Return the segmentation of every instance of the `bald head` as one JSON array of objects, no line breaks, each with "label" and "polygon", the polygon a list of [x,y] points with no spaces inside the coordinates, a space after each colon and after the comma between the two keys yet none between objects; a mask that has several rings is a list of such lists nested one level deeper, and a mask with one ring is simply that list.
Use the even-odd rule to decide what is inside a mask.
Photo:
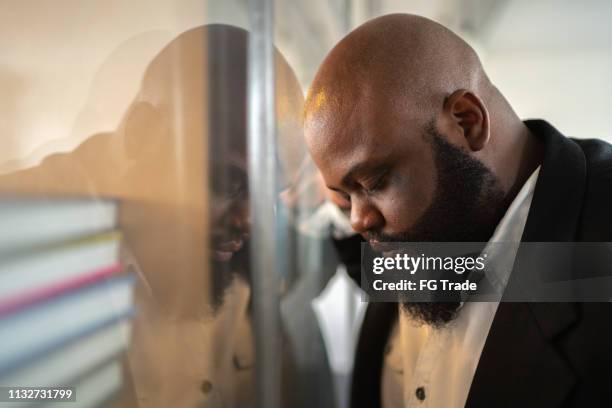
[{"label": "bald head", "polygon": [[[504,211],[502,200],[510,197],[524,175],[524,161],[528,132],[503,97],[487,78],[477,54],[466,42],[442,25],[422,17],[403,14],[393,14],[374,19],[357,28],[334,47],[322,64],[309,91],[305,109],[305,131],[308,147],[328,186],[343,198],[355,230],[367,236],[388,237],[425,237],[429,240],[443,239],[434,233],[449,229],[432,227],[431,222],[456,223],[461,216],[467,225],[479,220],[485,227],[471,238],[487,239],[487,234],[495,227],[499,213]],[[474,213],[459,214],[479,202],[483,208],[495,208],[486,219],[470,220]],[[471,190],[448,192],[444,188],[468,180],[475,182]],[[470,239],[468,228],[465,235],[451,237],[458,240]],[[456,166],[448,168],[440,166],[454,161]],[[443,203],[439,200],[455,201]]]},{"label": "bald head", "polygon": [[[246,157],[247,109],[247,61],[249,33],[242,28],[221,24],[211,24],[191,29],[181,34],[162,49],[148,66],[143,79],[141,89],[135,104],[136,108],[154,107],[157,112],[141,121],[147,126],[170,127],[174,136],[161,139],[157,143],[173,143],[179,138],[190,138],[190,134],[208,134],[211,151],[216,152],[229,148]],[[280,156],[283,168],[289,171],[296,171],[297,165],[305,154],[303,143],[297,143],[302,137],[302,115],[304,99],[301,87],[293,70],[283,56],[275,48],[275,96]],[[146,144],[138,138],[147,137],[150,144],[152,132],[132,132],[138,146]],[[158,123],[162,117],[167,123]]]},{"label": "bald head", "polygon": [[478,57],[471,47],[451,31],[437,23],[422,17],[403,14],[393,14],[374,19],[356,29],[335,46],[323,63],[311,87],[306,111],[307,115],[327,113],[325,109],[344,104],[352,104],[356,99],[369,97],[372,92],[390,98],[423,115],[431,115],[431,111],[441,106],[445,97],[458,89],[466,89],[486,93],[489,83]]}]

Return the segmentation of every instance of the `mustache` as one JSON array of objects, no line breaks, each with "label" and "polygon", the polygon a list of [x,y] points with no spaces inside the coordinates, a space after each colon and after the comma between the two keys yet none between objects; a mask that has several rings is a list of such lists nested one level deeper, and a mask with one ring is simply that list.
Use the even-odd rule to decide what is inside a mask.
[{"label": "mustache", "polygon": [[364,237],[367,241],[390,242],[388,243],[399,242],[409,242],[412,241],[402,234],[394,235],[390,235],[379,232],[367,232]]}]

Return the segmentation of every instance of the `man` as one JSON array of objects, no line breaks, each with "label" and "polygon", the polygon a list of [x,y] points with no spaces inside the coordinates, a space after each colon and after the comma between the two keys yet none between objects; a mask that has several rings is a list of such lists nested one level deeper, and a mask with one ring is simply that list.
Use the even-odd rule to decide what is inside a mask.
[{"label": "man", "polygon": [[[423,241],[536,242],[608,241],[612,240],[612,192],[612,146],[596,140],[569,140],[544,121],[521,121],[505,98],[487,77],[474,50],[448,29],[425,18],[409,15],[388,15],[370,21],[349,34],[327,55],[310,89],[305,110],[305,132],[310,154],[339,205],[348,212],[353,229],[376,248],[383,242]],[[352,406],[498,407],[609,406],[611,402],[612,359],[606,349],[612,338],[612,309],[608,303],[402,303],[370,303],[363,323],[354,367]],[[507,289],[513,282],[509,273],[485,276]],[[354,244],[348,254],[359,258],[359,246]],[[513,252],[508,270],[512,270]]]}]

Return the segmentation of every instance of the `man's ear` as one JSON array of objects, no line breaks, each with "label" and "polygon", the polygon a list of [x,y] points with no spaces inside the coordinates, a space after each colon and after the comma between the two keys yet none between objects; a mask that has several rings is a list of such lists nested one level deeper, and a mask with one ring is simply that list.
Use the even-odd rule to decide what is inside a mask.
[{"label": "man's ear", "polygon": [[450,120],[451,126],[458,132],[462,133],[469,146],[472,151],[479,151],[485,146],[489,139],[490,134],[489,117],[488,111],[482,100],[475,94],[465,89],[461,89],[454,92],[449,96],[445,100],[443,109],[445,114]]}]

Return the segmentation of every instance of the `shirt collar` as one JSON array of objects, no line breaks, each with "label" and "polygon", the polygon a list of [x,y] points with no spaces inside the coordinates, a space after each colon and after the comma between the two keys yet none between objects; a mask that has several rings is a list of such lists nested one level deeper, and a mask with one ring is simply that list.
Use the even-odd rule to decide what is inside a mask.
[{"label": "shirt collar", "polygon": [[485,268],[485,275],[494,288],[498,293],[502,293],[508,281],[521,240],[521,239],[531,204],[535,187],[541,166],[538,166],[533,172],[524,184],[499,223],[496,228],[484,251],[487,256],[487,262],[491,267]]}]

